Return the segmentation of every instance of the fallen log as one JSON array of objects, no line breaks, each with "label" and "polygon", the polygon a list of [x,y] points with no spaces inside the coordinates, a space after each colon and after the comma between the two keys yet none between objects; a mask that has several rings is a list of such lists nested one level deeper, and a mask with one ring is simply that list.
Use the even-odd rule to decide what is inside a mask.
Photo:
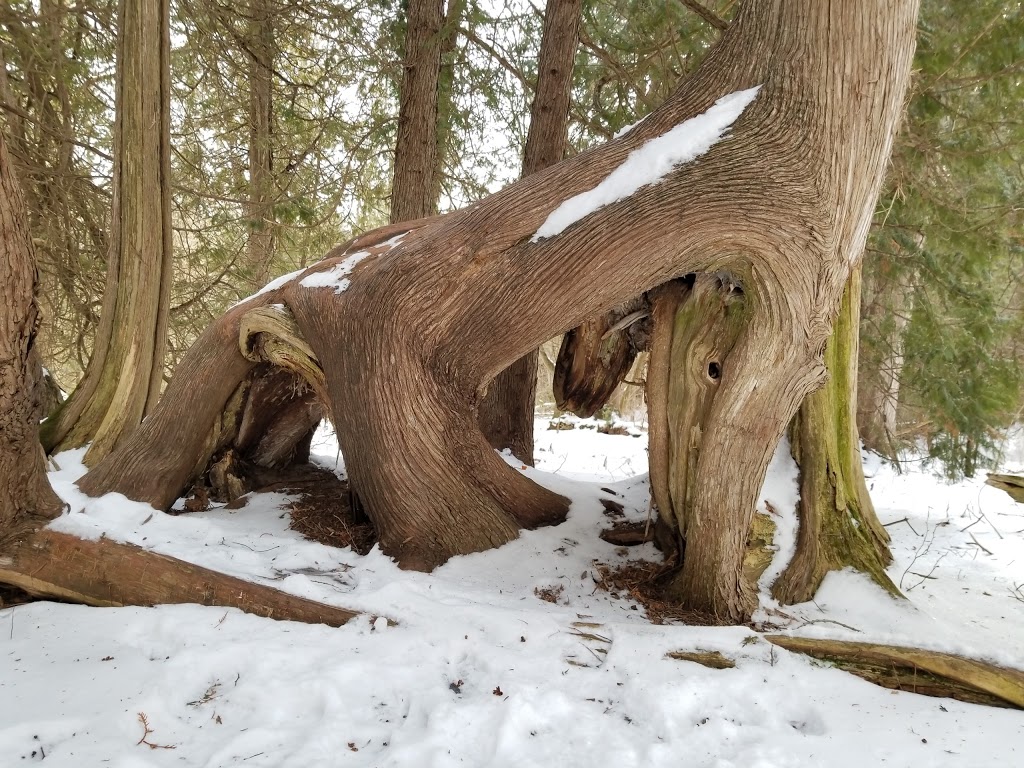
[{"label": "fallen log", "polygon": [[9,554],[0,557],[0,583],[15,586],[35,596],[101,607],[142,606],[189,603],[237,608],[247,613],[274,619],[339,627],[360,614],[350,610],[326,605],[210,570],[175,558],[104,538],[92,541],[45,529],[32,534]]},{"label": "fallen log", "polygon": [[1004,491],[1015,501],[1019,503],[1024,503],[1024,476],[1008,474],[993,474],[991,473],[987,475],[986,484]]},{"label": "fallen log", "polygon": [[886,688],[992,706],[1024,709],[1024,672],[981,661],[939,652],[897,646],[766,634],[765,639],[777,646],[821,660],[870,682]]}]

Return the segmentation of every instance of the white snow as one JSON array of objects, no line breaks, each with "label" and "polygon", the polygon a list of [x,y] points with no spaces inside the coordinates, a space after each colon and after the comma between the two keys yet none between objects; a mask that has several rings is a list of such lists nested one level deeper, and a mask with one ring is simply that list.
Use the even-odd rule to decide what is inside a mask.
[{"label": "white snow", "polygon": [[252,299],[269,292],[283,287],[308,269],[304,267],[289,273],[278,277],[271,281],[258,291],[248,297],[239,301],[232,305],[233,308]]},{"label": "white snow", "polygon": [[[565,524],[529,532],[497,550],[456,558],[430,575],[403,571],[376,549],[366,556],[309,542],[288,529],[285,495],[259,494],[246,508],[171,516],[120,497],[89,499],[74,489],[82,452],[61,454],[51,480],[73,509],[55,527],[82,535],[122,539],[314,599],[363,611],[365,616],[339,629],[266,620],[231,610],[193,606],[105,609],[39,602],[0,611],[0,767],[44,763],[56,767],[262,766],[268,768],[511,766],[577,768],[670,766],[814,768],[1017,766],[1024,764],[1024,713],[888,691],[771,646],[754,629],[651,625],[632,600],[595,589],[596,564],[658,557],[652,545],[618,549],[597,537],[610,522],[597,499],[614,495],[631,521],[648,515],[646,437],[632,424],[625,435],[601,435],[595,429],[549,430],[547,419],[537,421],[537,470],[510,465],[574,500]],[[1024,576],[1024,508],[978,479],[949,486],[918,470],[901,475],[870,461],[869,483],[896,560],[889,572],[910,599],[894,601],[855,573],[831,574],[812,604],[764,607],[765,619],[797,634],[895,642],[964,652],[1024,667]],[[796,500],[787,453],[779,452],[762,497],[780,509]],[[735,669],[714,670],[664,657],[675,649],[718,650],[738,661]],[[316,441],[315,461],[334,468],[338,453],[328,429]],[[540,600],[534,590],[561,587],[557,603]],[[152,731],[143,743],[142,713]]]},{"label": "white snow", "polygon": [[776,527],[772,543],[777,551],[770,564],[759,580],[759,589],[762,605],[777,607],[776,603],[770,595],[770,589],[775,580],[783,573],[796,551],[798,524],[796,508],[799,501],[799,469],[792,457],[788,436],[783,436],[769,466],[757,506],[759,511],[770,515]]},{"label": "white snow", "polygon": [[658,182],[679,165],[690,162],[707,152],[711,147],[725,136],[726,132],[758,94],[760,86],[722,96],[706,112],[683,122],[631,152],[624,162],[597,186],[562,202],[544,221],[530,240],[534,242],[557,235],[573,223],[605,206],[628,197],[644,187]]},{"label": "white snow", "polygon": [[339,263],[324,271],[311,273],[300,282],[301,287],[312,288],[328,287],[334,289],[336,294],[342,294],[350,284],[348,277],[357,264],[370,255],[369,251],[358,251]]},{"label": "white snow", "polygon": [[376,254],[371,254],[371,251],[362,250],[352,254],[341,262],[324,271],[311,273],[300,282],[301,286],[309,288],[319,288],[324,287],[333,288],[336,294],[341,294],[352,284],[348,278],[357,264],[372,255],[380,255],[381,251],[376,250],[387,245],[387,252],[394,249],[402,240],[407,233],[401,233],[375,247]]}]

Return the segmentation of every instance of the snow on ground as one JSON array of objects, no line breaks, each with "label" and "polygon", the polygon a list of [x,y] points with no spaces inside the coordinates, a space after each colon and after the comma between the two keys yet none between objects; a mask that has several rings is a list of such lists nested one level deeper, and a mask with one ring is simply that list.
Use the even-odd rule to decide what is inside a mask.
[{"label": "snow on ground", "polygon": [[[173,517],[116,496],[87,500],[71,484],[81,470],[78,454],[63,454],[51,479],[74,510],[54,526],[80,535],[116,537],[318,600],[362,610],[367,615],[339,629],[260,619],[232,610],[194,606],[100,609],[40,602],[0,611],[0,764],[128,768],[156,766],[411,766],[694,766],[778,768],[804,766],[1024,766],[1024,713],[884,690],[772,646],[750,629],[650,625],[637,605],[594,589],[595,564],[656,555],[651,545],[621,551],[596,536],[609,522],[597,500],[614,492],[631,519],[644,520],[648,511],[645,438],[586,429],[549,430],[547,418],[537,425],[537,470],[521,470],[574,500],[568,522],[530,533],[495,551],[455,559],[430,575],[401,571],[376,549],[365,557],[305,541],[289,529],[282,494],[262,495],[245,507]],[[872,494],[893,538],[893,576],[910,601],[894,601],[853,573],[832,574],[813,603],[781,609],[765,604],[762,618],[801,634],[903,642],[978,655],[1024,668],[1024,603],[1014,589],[1024,582],[1024,507],[976,480],[948,486],[919,471],[902,474],[869,460]],[[676,649],[718,650],[738,661],[735,669],[716,670],[664,657]],[[791,472],[783,455],[773,467],[763,496],[777,506],[793,495]],[[335,466],[337,450],[326,436],[318,443],[318,462]],[[541,589],[558,596],[555,604],[538,598]]]}]

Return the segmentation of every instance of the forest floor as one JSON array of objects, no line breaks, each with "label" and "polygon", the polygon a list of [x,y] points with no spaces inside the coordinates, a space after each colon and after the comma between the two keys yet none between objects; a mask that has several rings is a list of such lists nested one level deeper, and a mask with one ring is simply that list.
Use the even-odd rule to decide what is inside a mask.
[{"label": "forest floor", "polygon": [[[537,470],[515,467],[574,500],[569,519],[561,526],[530,532],[498,550],[455,559],[431,574],[403,572],[375,547],[366,555],[305,540],[289,527],[287,494],[259,494],[245,508],[173,516],[115,496],[86,500],[72,484],[81,471],[78,453],[62,454],[51,480],[73,509],[53,526],[81,536],[117,538],[310,598],[366,612],[341,629],[260,619],[234,610],[190,605],[108,610],[36,601],[0,611],[0,765],[138,768],[149,766],[263,766],[267,768],[356,766],[570,768],[577,766],[907,767],[1024,766],[1024,713],[886,690],[766,643],[763,629],[808,636],[895,643],[961,653],[1024,669],[1024,507],[976,479],[948,485],[915,463],[900,473],[869,458],[866,469],[879,516],[893,537],[891,577],[910,599],[897,602],[855,573],[832,573],[812,603],[780,608],[765,596],[752,629],[654,624],[628,595],[600,589],[601,574],[633,560],[660,558],[651,544],[620,548],[598,538],[616,519],[647,520],[646,436],[632,426],[625,435],[598,434],[595,422],[550,431],[547,419],[537,421]],[[793,507],[793,468],[782,452],[770,470],[763,498],[779,511]],[[737,662],[735,668],[718,670],[665,656],[671,651],[718,651]],[[336,469],[336,448],[326,433],[315,448],[320,464]],[[622,504],[622,516],[604,508],[602,497]],[[1021,470],[1019,452],[1004,469]],[[782,519],[782,538],[793,534]],[[778,560],[790,550],[782,540]]]}]

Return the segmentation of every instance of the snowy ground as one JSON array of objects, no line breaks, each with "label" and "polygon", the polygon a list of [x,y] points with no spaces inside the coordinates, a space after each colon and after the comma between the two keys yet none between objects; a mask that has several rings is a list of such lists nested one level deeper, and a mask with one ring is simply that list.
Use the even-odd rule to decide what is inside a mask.
[{"label": "snowy ground", "polygon": [[[597,499],[612,489],[635,520],[647,515],[645,438],[599,435],[594,429],[551,430],[538,421],[536,479],[575,500],[564,525],[530,533],[496,551],[456,559],[429,575],[401,571],[377,550],[364,557],[304,541],[288,529],[281,495],[263,495],[244,509],[171,517],[116,496],[86,501],[71,484],[81,470],[74,455],[63,454],[52,481],[74,509],[55,526],[82,535],[116,537],[325,602],[360,609],[368,616],[339,629],[270,621],[223,609],[194,606],[102,609],[39,602],[0,611],[0,764],[130,768],[149,766],[457,766],[773,766],[1024,766],[1024,714],[885,690],[771,646],[750,629],[650,625],[636,605],[594,589],[594,562],[618,564],[624,556],[596,535],[608,522]],[[1024,668],[1024,574],[1024,507],[977,480],[948,486],[919,471],[902,475],[869,462],[873,497],[893,539],[892,577],[911,599],[897,603],[853,573],[832,574],[813,603],[785,608],[786,619],[766,601],[760,616],[799,634],[890,641],[968,653]],[[717,650],[737,660],[737,668],[719,671],[664,657],[677,649]],[[764,496],[778,506],[792,499],[791,469],[781,457],[771,470]],[[542,601],[534,590],[561,588],[558,604]],[[333,465],[336,452],[326,439],[319,460]],[[648,545],[625,552],[631,558],[656,555]]]}]

